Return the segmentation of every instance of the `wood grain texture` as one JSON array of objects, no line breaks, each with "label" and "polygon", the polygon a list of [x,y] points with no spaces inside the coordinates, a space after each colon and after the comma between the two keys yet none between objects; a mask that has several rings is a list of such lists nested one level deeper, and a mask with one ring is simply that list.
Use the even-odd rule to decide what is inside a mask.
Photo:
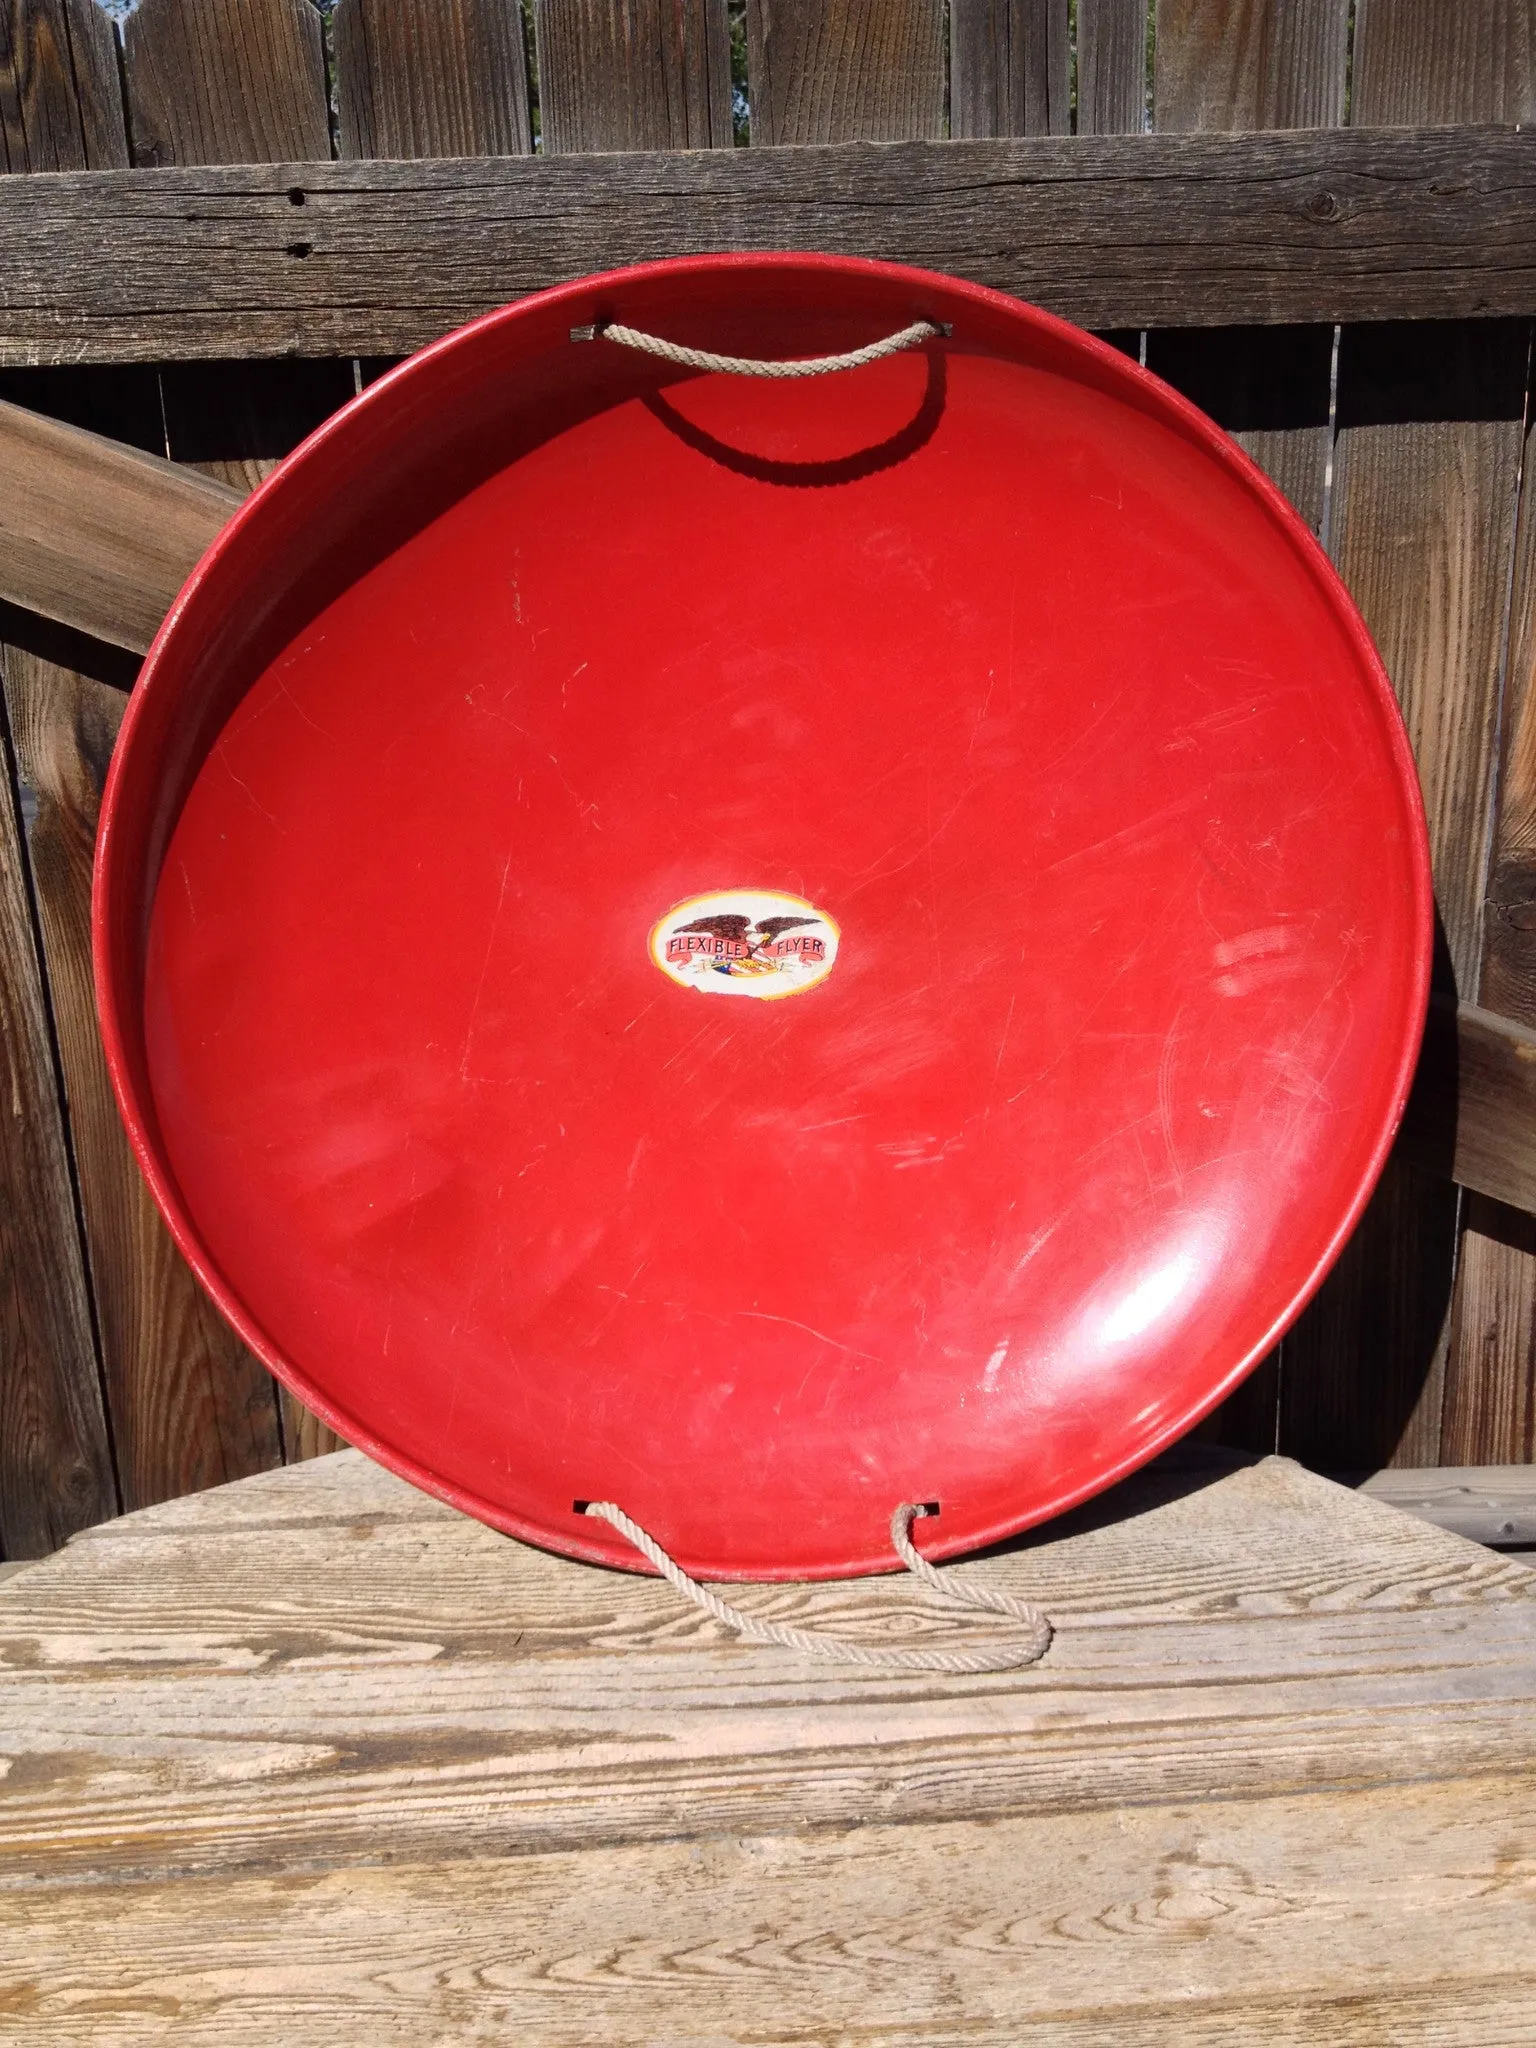
[{"label": "wood grain texture", "polygon": [[[1336,126],[1343,118],[1347,60],[1348,0],[1164,0],[1157,12],[1153,116],[1159,132],[1244,131]],[[1322,529],[1330,446],[1332,327],[1317,325],[1293,329],[1231,330],[1221,336],[1149,334],[1147,362],[1226,425],[1287,495],[1315,533]]]},{"label": "wood grain texture", "polygon": [[0,174],[127,167],[129,161],[118,76],[116,51],[110,19],[92,0],[4,0],[0,7]]},{"label": "wood grain texture", "polygon": [[1077,131],[1079,135],[1139,134],[1147,125],[1147,0],[1078,0],[1076,17],[1078,74]]},{"label": "wood grain texture", "polygon": [[1536,116],[1536,9],[1531,0],[1470,0],[1470,4],[1445,4],[1445,0],[1356,0],[1353,119],[1360,124],[1467,123],[1485,121],[1529,121]]},{"label": "wood grain texture", "polygon": [[778,1834],[494,1860],[115,1887],[108,1930],[99,1889],[38,1890],[17,1902],[9,2013],[14,2041],[273,2043],[301,2031],[305,2043],[527,2040],[559,2048],[608,2043],[748,2043],[1109,2044],[1109,2048],[1255,2044],[1527,2043],[1536,1972],[1528,1939],[1536,1896],[1536,1778],[1523,1773],[1417,1790],[1347,1793],[1327,1802],[1325,1854],[1318,1801],[1303,1797],[925,1827],[867,1826],[839,1839]]},{"label": "wood grain texture", "polygon": [[1488,1007],[1527,1024],[1536,1025],[1536,487],[1531,466],[1536,457],[1536,439],[1528,427],[1525,439],[1503,702],[1503,743],[1491,873],[1485,906],[1480,1000]]},{"label": "wood grain texture", "polygon": [[[725,1639],[654,1580],[580,1567],[507,1543],[346,1453],[97,1529],[0,1588],[0,1723],[10,1770],[0,1787],[0,2003],[13,2039],[73,2040],[707,2042],[1227,2044],[1528,2042],[1536,1804],[1530,1769],[1536,1574],[1275,1459],[1247,1469],[1184,1455],[1022,1548],[962,1569],[1046,1598],[1061,1629],[1046,1668],[998,1678],[880,1680]],[[906,1582],[745,1589],[749,1603],[886,1635],[945,1624]]]},{"label": "wood grain texture", "polygon": [[730,31],[726,0],[535,0],[534,15],[538,66],[542,148],[546,154],[622,150],[729,149],[733,143]]},{"label": "wood grain texture", "polygon": [[747,0],[748,93],[753,144],[772,145],[943,137],[947,110],[945,23],[942,0]]},{"label": "wood grain texture", "polygon": [[77,1530],[116,1512],[117,1497],[98,1378],[98,1365],[56,1077],[52,1039],[38,957],[8,728],[0,715],[0,1549],[10,1559],[45,1554]]},{"label": "wood grain texture", "polygon": [[1183,131],[1318,128],[1338,125],[1344,119],[1348,48],[1349,0],[1157,0],[1153,107],[1158,129]]},{"label": "wood grain texture", "polygon": [[1372,316],[1391,306],[1414,319],[1529,312],[1536,304],[1536,133],[1470,129],[1217,136],[1034,138],[651,154],[191,169],[0,180],[0,363],[405,352],[501,302],[579,274],[662,255],[728,248],[823,247],[933,266],[1022,295],[1089,326],[1271,324]]},{"label": "wood grain texture", "polygon": [[134,162],[139,166],[239,164],[330,158],[330,134],[320,14],[303,0],[145,0],[126,21],[123,38],[123,65]]},{"label": "wood grain texture", "polygon": [[1447,1376],[1440,1456],[1470,1462],[1536,1459],[1536,1238],[1536,1218],[1476,1194],[1464,1200],[1450,1366]]},{"label": "wood grain texture", "polygon": [[126,699],[117,691],[14,649],[6,655],[5,692],[21,788],[30,811],[29,854],[79,1180],[104,1376],[123,1503],[132,1509],[264,1469],[280,1461],[277,1411],[269,1376],[216,1314],[178,1253],[139,1175],[112,1097],[96,1020],[90,950],[90,901],[95,832],[101,792]]},{"label": "wood grain texture", "polygon": [[1528,345],[1525,322],[1490,322],[1425,329],[1396,324],[1347,330],[1341,345],[1333,522],[1335,559],[1375,638],[1399,696],[1420,770],[1435,865],[1437,899],[1458,989],[1478,988],[1485,869]]},{"label": "wood grain texture", "polygon": [[412,159],[427,156],[527,155],[532,146],[523,19],[517,0],[341,0],[332,17],[340,153],[343,157]]},{"label": "wood grain texture", "polygon": [[143,653],[190,569],[240,502],[240,494],[196,473],[101,437],[0,402],[0,595],[119,646]]},{"label": "wood grain texture", "polygon": [[[657,1580],[583,1567],[535,1553],[464,1520],[343,1453],[106,1525],[0,1592],[0,1734],[13,1768],[0,1790],[0,1898],[81,1878],[213,1877],[378,1861],[520,1855],[691,1837],[1056,1813],[1417,1783],[1527,1766],[1535,1731],[1536,1579],[1521,1566],[1281,1462],[1162,1471],[1020,1548],[958,1568],[1043,1601],[1059,1629],[1047,1663],[1026,1676],[890,1678],[727,1638]],[[933,1639],[973,1624],[899,1579],[744,1589],[754,1611],[883,1640]]]},{"label": "wood grain texture", "polygon": [[1392,1469],[1368,1476],[1362,1483],[1362,1492],[1453,1533],[1490,1546],[1516,1548],[1536,1546],[1536,1467],[1528,1461],[1523,1464],[1446,1466],[1427,1470]]},{"label": "wood grain texture", "polygon": [[1454,1178],[1460,1185],[1526,1211],[1536,1210],[1536,1030],[1470,1004],[1452,1006],[1446,997],[1437,997],[1431,1004],[1423,1050],[1399,1148],[1428,1172]]},{"label": "wood grain texture", "polygon": [[950,0],[950,132],[955,138],[1046,134],[1061,135],[1072,133],[1070,21],[1065,0]]},{"label": "wood grain texture", "polygon": [[[1379,645],[1404,711],[1424,785],[1443,938],[1440,979],[1468,997],[1479,990],[1496,737],[1528,348],[1525,325],[1346,328],[1340,343],[1332,528],[1335,557]],[[1439,1463],[1446,1401],[1466,1407],[1456,1382],[1495,1363],[1471,1334],[1487,1322],[1470,1282],[1491,1287],[1490,1301],[1510,1292],[1492,1273],[1510,1253],[1493,1245],[1464,1268],[1451,1315],[1457,1236],[1442,1194],[1420,1186],[1423,1214],[1411,1224],[1401,1206],[1412,1183],[1398,1178],[1381,1198],[1428,1264],[1417,1273],[1398,1261],[1355,1295],[1358,1320],[1339,1327],[1335,1348],[1313,1347],[1308,1364],[1287,1375],[1287,1403],[1303,1440],[1341,1400],[1337,1384],[1358,1377],[1373,1327],[1396,1324],[1411,1352],[1427,1359],[1421,1395],[1391,1462]],[[1527,118],[1532,21],[1528,0],[1490,0],[1475,8],[1444,8],[1429,0],[1361,0],[1356,19],[1351,117],[1356,123]],[[1306,1361],[1306,1328],[1321,1329],[1347,1294],[1330,1281],[1287,1353]],[[1510,1284],[1528,1288],[1534,1276],[1510,1272]]]},{"label": "wood grain texture", "polygon": [[[1345,329],[1341,343],[1332,521],[1336,560],[1376,640],[1402,705],[1424,789],[1448,979],[1463,990],[1478,988],[1500,686],[1528,348],[1523,323]],[[1400,1263],[1356,1295],[1360,1323],[1340,1327],[1333,1354],[1311,1353],[1310,1372],[1287,1375],[1296,1416],[1331,1413],[1338,1395],[1321,1389],[1321,1378],[1353,1379],[1370,1353],[1369,1329],[1395,1326],[1408,1353],[1429,1357],[1417,1411],[1395,1450],[1378,1434],[1370,1458],[1407,1464],[1441,1462],[1445,1393],[1469,1372],[1488,1372],[1499,1356],[1472,1336],[1487,1314],[1469,1287],[1486,1282],[1500,1302],[1530,1279],[1492,1279],[1505,1254],[1491,1246],[1465,1270],[1457,1296],[1451,1294],[1459,1231],[1441,1193],[1421,1188],[1427,1211],[1414,1226],[1397,1209],[1397,1229],[1411,1229],[1420,1257],[1444,1273],[1442,1285]],[[1458,1077],[1458,1089],[1471,1093],[1479,1083],[1478,1064],[1470,1060]],[[1336,1284],[1330,1279],[1311,1315],[1325,1315]],[[1515,1136],[1489,1133],[1507,1159]],[[1291,1341],[1298,1361],[1306,1356],[1301,1332]]]}]

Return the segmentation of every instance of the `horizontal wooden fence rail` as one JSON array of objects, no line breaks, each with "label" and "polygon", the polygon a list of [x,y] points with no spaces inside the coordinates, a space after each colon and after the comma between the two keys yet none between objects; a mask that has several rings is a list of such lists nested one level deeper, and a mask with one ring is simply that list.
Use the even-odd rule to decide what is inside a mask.
[{"label": "horizontal wooden fence rail", "polygon": [[404,353],[499,303],[583,273],[688,252],[782,247],[856,253],[938,268],[1018,294],[1091,328],[1426,319],[1536,313],[1536,133],[1511,126],[872,143],[738,150],[65,172],[0,179],[0,363],[8,365]]}]

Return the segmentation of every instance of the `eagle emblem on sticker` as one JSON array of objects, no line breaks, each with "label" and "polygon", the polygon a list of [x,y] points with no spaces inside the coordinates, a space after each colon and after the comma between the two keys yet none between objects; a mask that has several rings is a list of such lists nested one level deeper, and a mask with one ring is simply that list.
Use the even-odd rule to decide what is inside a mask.
[{"label": "eagle emblem on sticker", "polygon": [[830,916],[803,898],[769,890],[733,889],[696,896],[676,905],[650,931],[650,954],[656,966],[675,983],[707,993],[778,999],[803,992],[826,979],[836,961],[840,931]]}]

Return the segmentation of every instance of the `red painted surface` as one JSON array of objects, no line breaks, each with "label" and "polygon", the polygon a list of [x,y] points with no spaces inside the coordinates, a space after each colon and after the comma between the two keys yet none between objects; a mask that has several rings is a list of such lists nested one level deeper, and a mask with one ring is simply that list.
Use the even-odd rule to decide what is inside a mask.
[{"label": "red painted surface", "polygon": [[[1193,1424],[1263,1355],[1321,1278],[1379,1173],[1418,1046],[1430,951],[1429,868],[1413,766],[1386,679],[1342,587],[1286,505],[1213,426],[1131,363],[1034,310],[937,276],[828,259],[739,257],[653,267],[549,293],[463,330],[380,382],[302,448],[234,520],[182,595],[135,696],[107,795],[96,934],[109,1053],[130,1131],[175,1232],[226,1312],[300,1396],[381,1460],[494,1524],[571,1554],[635,1564],[621,1538],[572,1512],[574,1499],[613,1498],[703,1574],[811,1576],[886,1568],[892,1506],[938,1499],[926,1546],[944,1555],[1017,1531],[1106,1485]],[[732,888],[787,892],[836,919],[841,950],[827,980],[786,1002],[705,1001],[652,964],[650,931],[682,899]],[[947,342],[846,375],[784,385],[684,374],[568,330],[602,316],[744,354],[808,354],[873,338],[922,314],[953,324]]]}]

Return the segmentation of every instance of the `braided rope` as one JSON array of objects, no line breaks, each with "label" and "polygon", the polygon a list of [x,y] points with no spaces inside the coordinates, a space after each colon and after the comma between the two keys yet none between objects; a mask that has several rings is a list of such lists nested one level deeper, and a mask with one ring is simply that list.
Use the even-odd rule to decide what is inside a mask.
[{"label": "braided rope", "polygon": [[892,1542],[907,1568],[946,1597],[968,1607],[1005,1615],[1021,1624],[1026,1632],[1020,1642],[981,1650],[879,1649],[748,1615],[690,1576],[643,1528],[613,1502],[587,1502],[582,1512],[605,1521],[622,1533],[675,1589],[714,1619],[746,1639],[885,1671],[972,1674],[1016,1669],[1039,1662],[1054,1636],[1050,1622],[1034,1607],[988,1588],[955,1580],[951,1575],[937,1571],[910,1543],[912,1521],[925,1511],[909,1503],[899,1506],[891,1521]]},{"label": "braided rope", "polygon": [[605,339],[685,367],[728,374],[772,378],[804,378],[854,369],[909,349],[947,332],[947,327],[921,319],[892,335],[845,353],[812,358],[776,360],[736,357],[690,348],[617,323],[601,324],[590,330],[573,330],[573,334]]}]

